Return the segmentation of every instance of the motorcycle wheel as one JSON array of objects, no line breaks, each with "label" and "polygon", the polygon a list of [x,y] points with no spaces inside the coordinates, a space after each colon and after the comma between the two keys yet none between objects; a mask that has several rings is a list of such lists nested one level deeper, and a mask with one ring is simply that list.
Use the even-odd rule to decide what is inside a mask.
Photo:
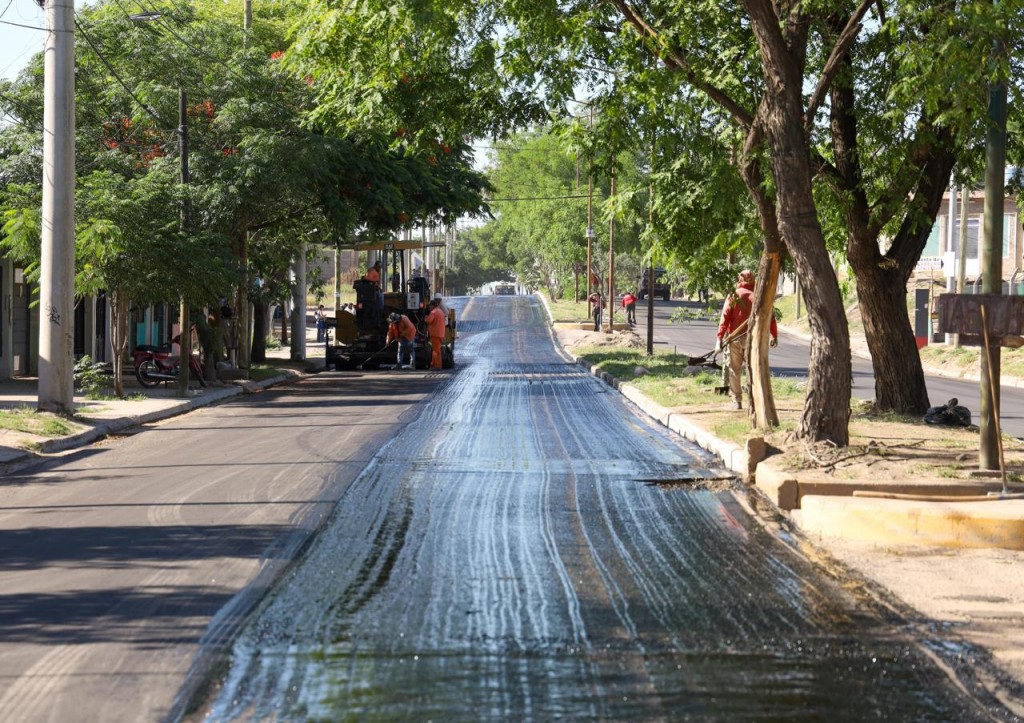
[{"label": "motorcycle wheel", "polygon": [[146,388],[152,388],[157,387],[161,380],[153,378],[149,375],[157,371],[155,363],[151,360],[146,359],[139,363],[135,368],[135,375],[140,385]]}]

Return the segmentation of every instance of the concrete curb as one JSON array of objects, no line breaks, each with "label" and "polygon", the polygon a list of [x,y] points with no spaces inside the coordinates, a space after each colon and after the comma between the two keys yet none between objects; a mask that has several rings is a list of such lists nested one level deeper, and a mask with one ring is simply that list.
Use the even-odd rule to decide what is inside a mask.
[{"label": "concrete curb", "polygon": [[[44,454],[49,454],[64,451],[89,444],[109,435],[140,425],[177,416],[244,393],[244,387],[238,384],[216,389],[210,389],[198,396],[187,399],[176,400],[166,407],[132,415],[98,421],[95,426],[72,435],[43,441],[38,444],[37,451]],[[252,384],[262,390],[283,382],[303,376],[297,373],[279,375]],[[27,449],[20,458],[31,456],[33,452]]]},{"label": "concrete curb", "polygon": [[725,467],[746,479],[749,477],[749,457],[745,449],[717,437],[690,421],[687,416],[664,407],[649,399],[634,385],[622,382],[607,372],[601,370],[595,366],[588,366],[585,358],[573,356],[577,364],[585,367],[593,375],[608,385],[619,391],[623,396],[651,418],[687,440],[716,455],[721,459]]},{"label": "concrete curb", "polygon": [[1002,500],[963,502],[939,502],[852,497],[839,497],[808,495],[801,498],[802,508],[791,513],[792,519],[811,537],[829,537],[870,542],[877,544],[904,544],[936,546],[954,548],[998,548],[1024,551],[1024,500]]}]

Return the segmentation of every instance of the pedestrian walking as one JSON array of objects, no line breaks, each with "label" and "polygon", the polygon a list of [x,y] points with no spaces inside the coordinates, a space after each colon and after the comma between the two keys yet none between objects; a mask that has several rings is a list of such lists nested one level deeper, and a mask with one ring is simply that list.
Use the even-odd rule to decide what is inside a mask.
[{"label": "pedestrian walking", "polygon": [[636,321],[636,305],[637,299],[635,295],[627,291],[622,298],[622,306],[626,309],[627,322],[631,325],[635,325]]},{"label": "pedestrian walking", "polygon": [[594,320],[594,331],[601,331],[603,307],[603,297],[599,291],[594,291],[588,298],[588,302],[590,306],[590,313]]},{"label": "pedestrian walking", "polygon": [[441,349],[445,333],[445,317],[437,300],[432,300],[429,305],[429,311],[426,317],[427,328],[432,350],[431,353],[431,360],[429,368],[432,370],[442,370]]},{"label": "pedestrian walking", "polygon": [[396,361],[399,369],[415,369],[416,364],[415,357],[415,344],[416,328],[412,321],[405,315],[395,312],[389,315],[389,326],[386,339],[386,344],[390,344],[396,340],[398,344],[397,357]]},{"label": "pedestrian walking", "polygon": [[[728,385],[736,409],[742,409],[742,391],[740,377],[744,361],[746,345],[746,335],[750,315],[752,310],[755,279],[751,271],[745,270],[740,272],[735,290],[727,299],[722,309],[715,350],[717,352],[726,349]],[[770,323],[771,347],[777,346],[777,325],[773,316]]]}]

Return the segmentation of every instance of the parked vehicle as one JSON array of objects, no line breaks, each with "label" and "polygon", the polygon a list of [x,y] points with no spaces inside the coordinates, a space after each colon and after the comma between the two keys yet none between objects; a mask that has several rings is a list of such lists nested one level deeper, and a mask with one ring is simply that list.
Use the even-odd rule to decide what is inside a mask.
[{"label": "parked vehicle", "polygon": [[[171,344],[165,344],[159,347],[151,345],[139,345],[132,351],[135,375],[140,385],[146,388],[152,388],[161,383],[165,383],[177,380],[180,372],[180,357],[171,355]],[[198,381],[202,387],[206,386],[202,369],[197,355],[192,352],[189,362],[190,376]]]},{"label": "parked vehicle", "polygon": [[[665,301],[669,301],[671,295],[671,291],[667,276],[666,269],[656,267],[654,270],[655,280],[653,294],[655,298],[659,297]],[[638,300],[643,300],[647,297],[648,275],[646,269],[641,275],[638,281],[638,290],[637,294]]]},{"label": "parked vehicle", "polygon": [[493,293],[495,295],[516,295],[516,288],[514,284],[508,283],[496,284]]}]

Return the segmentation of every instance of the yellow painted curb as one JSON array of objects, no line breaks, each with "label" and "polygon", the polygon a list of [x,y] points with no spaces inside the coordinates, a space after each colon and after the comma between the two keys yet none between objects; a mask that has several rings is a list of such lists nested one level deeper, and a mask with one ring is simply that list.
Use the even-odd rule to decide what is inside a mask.
[{"label": "yellow painted curb", "polygon": [[1001,500],[970,502],[934,502],[808,495],[801,498],[801,509],[792,513],[801,528],[808,534],[881,543],[915,544],[963,548],[997,548],[1024,550],[1024,500]]}]

